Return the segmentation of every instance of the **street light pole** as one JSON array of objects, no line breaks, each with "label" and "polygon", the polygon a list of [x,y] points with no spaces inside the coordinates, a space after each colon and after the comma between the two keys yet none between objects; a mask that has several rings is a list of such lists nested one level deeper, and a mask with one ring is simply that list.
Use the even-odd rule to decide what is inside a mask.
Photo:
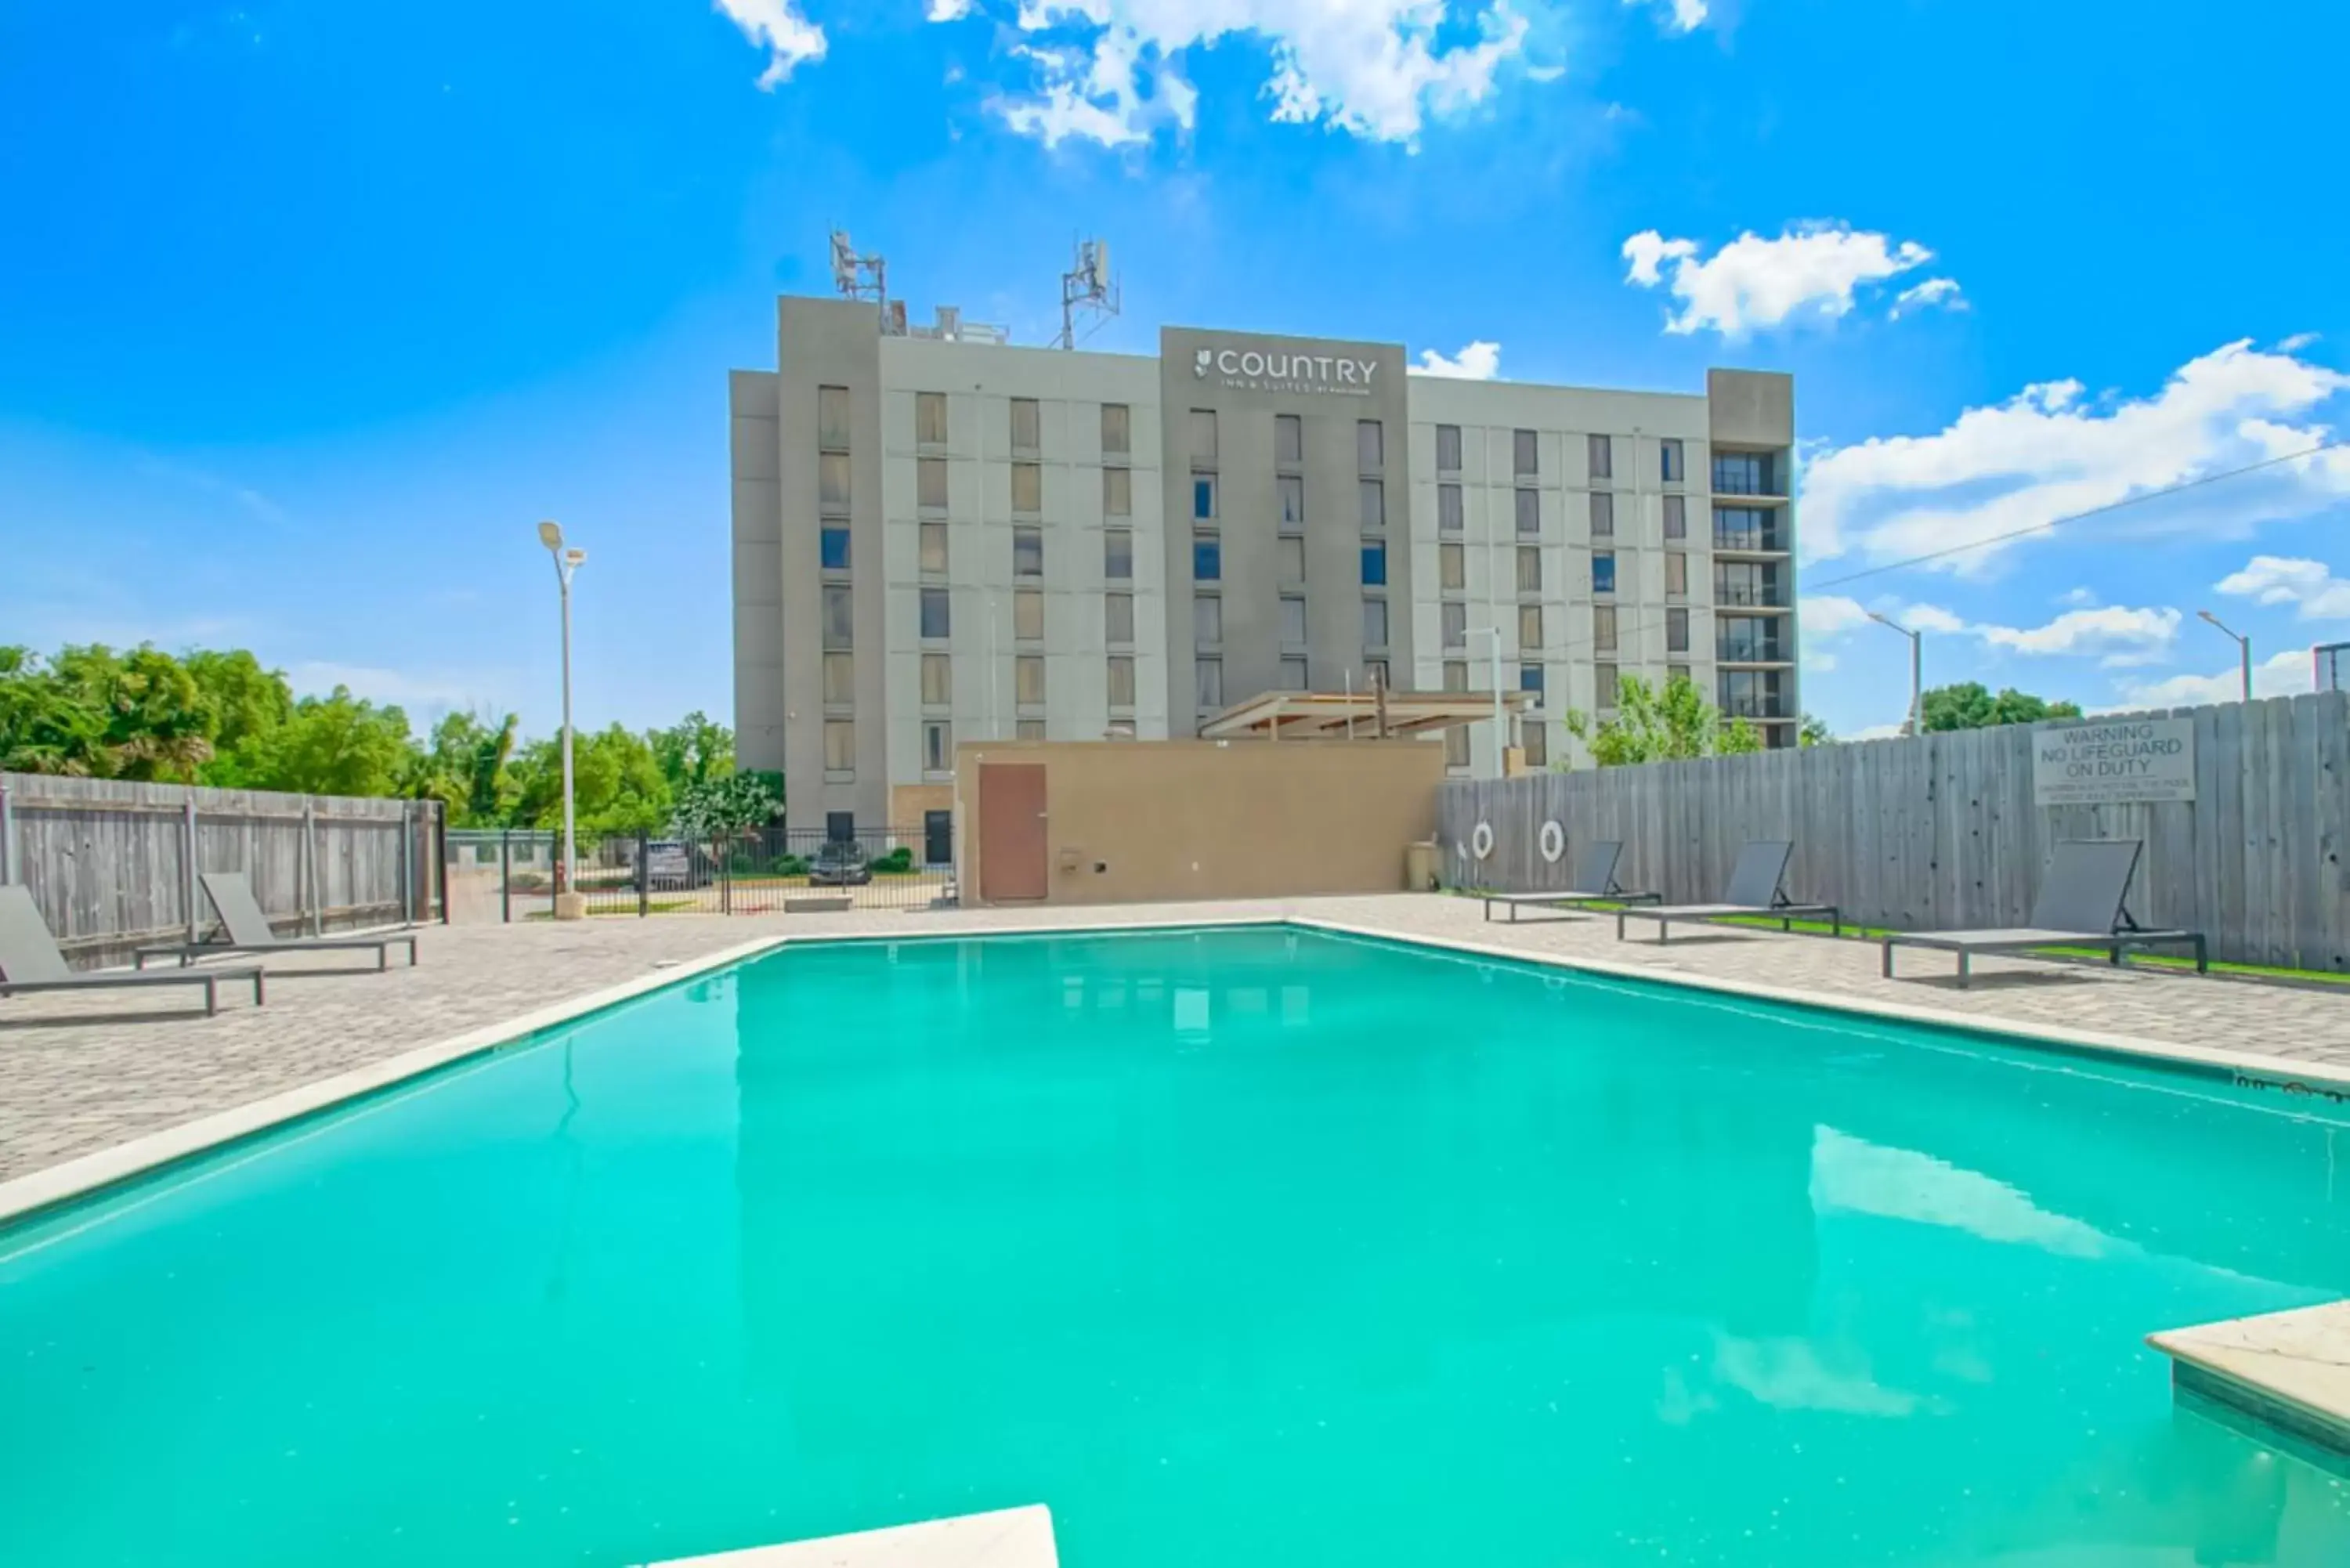
[{"label": "street light pole", "polygon": [[2221,622],[2207,609],[2198,609],[2198,617],[2237,642],[2240,648],[2241,700],[2248,704],[2253,698],[2253,667],[2251,638],[2247,635],[2238,634]]},{"label": "street light pole", "polygon": [[576,826],[574,769],[574,732],[571,692],[571,636],[570,587],[574,573],[586,558],[586,551],[577,547],[566,548],[560,525],[549,520],[538,524],[538,537],[552,556],[558,578],[561,617],[562,763],[563,815],[562,892],[567,897],[577,898]]},{"label": "street light pole", "polygon": [[1922,735],[1922,634],[1907,628],[1883,615],[1867,611],[1868,618],[1895,630],[1909,639],[1911,647],[1911,699],[1909,709],[1908,733],[1913,737]]},{"label": "street light pole", "polygon": [[1498,626],[1468,628],[1468,636],[1484,635],[1492,638],[1492,673],[1494,732],[1496,739],[1496,778],[1506,777],[1507,732],[1504,724],[1502,677],[1502,632]]}]

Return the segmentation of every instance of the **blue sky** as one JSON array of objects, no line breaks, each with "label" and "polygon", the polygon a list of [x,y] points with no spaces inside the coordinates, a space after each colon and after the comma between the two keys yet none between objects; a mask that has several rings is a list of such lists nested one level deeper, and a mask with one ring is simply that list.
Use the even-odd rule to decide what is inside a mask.
[{"label": "blue sky", "polygon": [[[340,680],[425,714],[452,703],[518,710],[540,731],[556,711],[551,572],[532,525],[551,514],[590,551],[578,597],[580,722],[644,724],[731,708],[724,369],[773,362],[773,295],[822,289],[828,225],[888,254],[897,293],[1046,337],[1072,237],[1105,235],[1121,264],[1127,311],[1094,344],[1150,350],[1163,321],[1390,338],[1512,378],[1691,389],[1717,362],[1793,370],[1806,453],[1807,706],[1846,734],[1894,722],[1907,701],[1904,649],[1862,611],[1899,613],[1928,630],[1929,680],[1974,678],[2105,705],[2227,694],[2235,651],[2193,614],[2206,607],[2255,637],[2264,691],[2306,686],[2308,645],[2350,636],[2350,451],[2293,458],[2350,426],[2350,213],[2324,183],[2350,8],[2314,1],[2255,7],[2224,28],[2177,0],[1665,0],[1442,5],[1431,0],[577,0],[562,8],[425,0],[401,6],[0,4],[0,640],[246,644],[314,690]],[[2275,466],[2037,537],[1840,584],[1851,573],[2274,456]]]}]

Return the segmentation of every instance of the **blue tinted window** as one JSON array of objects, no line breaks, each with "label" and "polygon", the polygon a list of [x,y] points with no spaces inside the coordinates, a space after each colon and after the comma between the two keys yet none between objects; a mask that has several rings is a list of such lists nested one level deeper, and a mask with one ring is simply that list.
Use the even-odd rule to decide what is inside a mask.
[{"label": "blue tinted window", "polygon": [[822,568],[827,570],[847,570],[849,566],[849,530],[846,527],[827,526],[822,529],[820,544]]},{"label": "blue tinted window", "polygon": [[1521,691],[1540,693],[1544,689],[1544,667],[1539,664],[1525,664],[1521,667]]},{"label": "blue tinted window", "polygon": [[1592,559],[1593,590],[1599,593],[1611,593],[1615,591],[1615,575],[1616,560],[1612,552],[1594,553]]},{"label": "blue tinted window", "polygon": [[1386,559],[1386,546],[1381,543],[1366,543],[1361,549],[1361,563],[1362,581],[1365,586],[1384,586],[1387,582]]},{"label": "blue tinted window", "polygon": [[1210,476],[1194,476],[1194,516],[1199,519],[1211,519],[1216,515],[1214,501],[1215,480]]},{"label": "blue tinted window", "polygon": [[1221,579],[1221,559],[1220,542],[1211,536],[1194,539],[1193,569],[1195,581],[1217,581]]}]

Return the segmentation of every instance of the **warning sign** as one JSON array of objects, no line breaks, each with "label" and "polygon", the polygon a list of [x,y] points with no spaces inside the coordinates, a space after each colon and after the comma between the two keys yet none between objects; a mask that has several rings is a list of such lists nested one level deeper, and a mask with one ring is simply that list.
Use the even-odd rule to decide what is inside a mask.
[{"label": "warning sign", "polygon": [[2054,724],[2039,728],[2034,734],[2034,801],[2041,805],[2088,805],[2195,800],[2194,722],[2190,718]]}]

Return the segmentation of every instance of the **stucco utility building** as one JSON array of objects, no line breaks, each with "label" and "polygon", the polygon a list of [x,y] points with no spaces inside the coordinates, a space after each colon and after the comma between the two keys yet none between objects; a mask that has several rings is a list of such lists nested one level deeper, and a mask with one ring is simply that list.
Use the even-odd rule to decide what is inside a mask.
[{"label": "stucco utility building", "polygon": [[[1274,690],[1488,690],[1497,645],[1504,686],[1541,693],[1513,738],[1534,765],[1567,755],[1564,712],[1611,710],[1617,673],[1685,674],[1777,745],[1794,744],[1797,719],[1792,506],[1793,386],[1783,375],[1714,369],[1701,396],[1413,377],[1402,346],[1165,327],[1157,358],[1007,346],[941,328],[887,336],[870,302],[788,296],[780,301],[777,371],[734,371],[731,384],[737,747],[744,765],[782,769],[794,826],[936,828],[951,807],[958,742],[1184,738],[1222,707]],[[1492,773],[1496,739],[1484,724],[1444,741],[1454,771]]]}]

